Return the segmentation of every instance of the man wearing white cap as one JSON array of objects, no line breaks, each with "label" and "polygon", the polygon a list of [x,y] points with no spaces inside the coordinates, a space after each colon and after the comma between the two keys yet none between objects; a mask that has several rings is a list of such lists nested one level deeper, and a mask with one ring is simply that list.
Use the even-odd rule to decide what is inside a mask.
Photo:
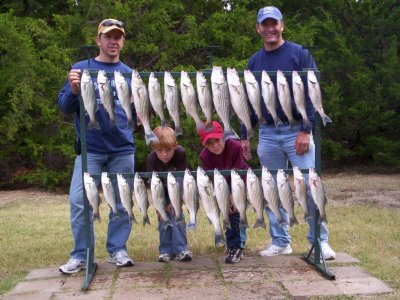
[{"label": "man wearing white cap", "polygon": [[[99,126],[95,128],[87,130],[87,159],[88,173],[98,175],[105,171],[112,173],[134,173],[134,160],[135,146],[133,138],[133,127],[128,125],[128,119],[121,105],[116,92],[114,78],[110,78],[115,102],[114,112],[116,123],[110,122],[110,117],[100,100],[99,89],[104,87],[99,84],[94,84],[98,108],[94,115]],[[124,23],[115,19],[106,19],[99,23],[96,40],[100,52],[95,58],[78,62],[74,64],[63,87],[58,96],[58,106],[63,113],[74,114],[77,141],[76,145],[80,146],[81,127],[86,127],[89,118],[87,114],[85,124],[80,124],[79,111],[79,94],[81,74],[84,69],[101,70],[113,74],[115,70],[124,73],[131,73],[132,69],[120,61],[120,53],[123,47],[125,39]],[[59,268],[60,272],[67,274],[77,273],[85,267],[87,257],[83,199],[82,169],[80,150],[77,146],[75,163],[70,188],[70,209],[71,227],[74,245],[68,262]],[[108,225],[108,231],[106,245],[107,250],[110,255],[107,261],[121,267],[132,266],[134,263],[127,253],[126,243],[132,230],[128,215],[121,203],[116,177],[111,179],[115,193],[119,218],[110,218]],[[92,219],[90,221],[90,238],[92,247],[94,247],[94,236]],[[136,123],[136,113],[132,104],[132,116]],[[92,77],[92,81],[96,83],[98,74]],[[95,181],[99,185],[99,177]],[[130,86],[130,80],[126,81]]]},{"label": "man wearing white cap", "polygon": [[[261,165],[265,166],[270,169],[287,169],[289,159],[293,168],[297,166],[301,169],[308,169],[315,166],[315,147],[312,134],[315,110],[307,93],[306,98],[306,112],[311,124],[303,124],[301,115],[297,111],[294,100],[291,100],[292,112],[296,123],[291,125],[276,97],[276,111],[282,123],[275,126],[273,119],[262,100],[262,113],[267,123],[259,124],[259,140],[257,152]],[[258,11],[256,29],[263,41],[264,47],[251,56],[247,68],[252,71],[303,71],[309,68],[316,69],[316,64],[310,53],[300,45],[283,39],[284,24],[282,14],[278,8],[271,6],[267,6]],[[260,252],[260,256],[271,256],[292,253],[291,240],[288,230],[288,226],[279,224],[273,212],[267,206],[266,211],[270,221],[270,233],[272,240],[271,244],[264,250]],[[323,221],[320,232],[321,247],[325,259],[335,259],[336,255],[329,245],[328,240],[329,233],[326,225]],[[249,142],[246,138],[246,129],[242,126],[242,145],[245,158],[250,159],[251,155]],[[315,220],[315,215],[308,219],[309,227],[307,238],[310,244],[314,244],[315,236],[314,228]],[[307,204],[310,212],[314,213],[315,207],[308,185],[308,174],[305,174],[307,185]],[[253,113],[252,118],[253,127],[257,122],[257,118]],[[287,219],[287,213],[281,208],[282,215]],[[274,81],[275,91],[277,91],[276,81]]]}]

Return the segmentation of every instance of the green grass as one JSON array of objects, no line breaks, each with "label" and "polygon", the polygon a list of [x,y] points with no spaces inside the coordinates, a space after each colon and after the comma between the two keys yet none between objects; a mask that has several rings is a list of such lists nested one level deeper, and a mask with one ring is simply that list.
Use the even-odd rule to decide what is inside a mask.
[{"label": "green grass", "polygon": [[[72,246],[72,240],[70,231],[68,198],[65,194],[39,197],[20,197],[4,204],[0,203],[0,231],[0,294],[4,294],[13,288],[15,284],[22,280],[31,269],[51,267],[56,268],[67,260]],[[347,252],[361,261],[361,266],[373,275],[385,282],[399,293],[400,289],[400,258],[399,254],[400,244],[400,210],[373,207],[369,205],[336,205],[327,207],[330,235],[330,245],[338,252]],[[135,203],[134,212],[136,217],[140,224],[134,225],[128,243],[128,253],[137,261],[155,261],[158,256],[158,239],[157,222],[153,206],[149,209],[151,225],[142,226],[140,211]],[[188,241],[190,250],[197,256],[218,255],[222,254],[223,248],[215,249],[213,242],[213,229],[201,208],[198,215],[198,230],[188,232]],[[105,249],[105,244],[108,216],[108,209],[104,201],[101,206],[102,221],[95,223],[96,244],[95,249],[95,254],[98,260],[104,261],[108,255]],[[247,233],[248,237],[246,253],[256,253],[270,242],[268,230],[248,228]],[[289,229],[293,239],[292,246],[296,254],[305,253],[308,245],[306,238],[308,227],[303,220],[299,225]],[[249,209],[247,213],[251,228],[256,220],[253,210]],[[299,220],[302,215],[301,208],[296,206],[296,214]]]}]

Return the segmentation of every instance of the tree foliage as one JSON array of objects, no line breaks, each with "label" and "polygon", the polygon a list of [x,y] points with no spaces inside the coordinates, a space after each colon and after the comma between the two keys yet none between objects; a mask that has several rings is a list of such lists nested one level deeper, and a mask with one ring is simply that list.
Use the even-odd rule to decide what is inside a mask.
[{"label": "tree foliage", "polygon": [[[97,25],[102,19],[111,17],[123,20],[126,25],[127,40],[121,59],[138,71],[189,70],[209,69],[211,56],[214,64],[245,69],[249,56],[263,46],[255,28],[257,9],[266,5],[265,1],[249,0],[237,1],[197,0],[191,1],[183,0],[161,1],[152,0],[86,1],[73,0],[55,1],[12,1],[6,0],[0,9],[0,78],[1,82],[0,97],[0,153],[1,183],[9,182],[18,175],[25,174],[24,180],[49,187],[68,186],[73,160],[74,127],[71,116],[62,116],[56,105],[57,95],[72,64],[76,61],[96,54],[83,52],[80,45],[95,45]],[[399,59],[400,5],[398,1],[350,0],[296,1],[283,0],[267,2],[281,8],[285,22],[284,38],[309,46],[321,72],[321,82],[325,110],[335,122],[323,129],[323,162],[328,165],[345,165],[360,163],[400,167],[400,98],[399,87],[400,70]],[[194,121],[182,115],[185,137],[179,142],[188,148],[191,168],[196,167],[201,144],[194,133]],[[139,132],[135,137],[137,145],[136,159],[138,168],[143,167],[148,150]],[[204,48],[211,45],[220,47],[212,52]],[[251,164],[256,166],[258,160],[254,159]],[[159,125],[154,119],[152,126]],[[235,119],[234,126],[240,126]]]}]

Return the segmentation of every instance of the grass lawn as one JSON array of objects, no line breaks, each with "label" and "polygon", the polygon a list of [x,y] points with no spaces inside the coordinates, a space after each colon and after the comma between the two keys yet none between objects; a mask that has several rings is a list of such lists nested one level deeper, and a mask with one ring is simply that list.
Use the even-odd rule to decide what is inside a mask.
[{"label": "grass lawn", "polygon": [[[330,234],[330,245],[338,252],[345,252],[361,260],[361,267],[387,284],[396,291],[396,296],[400,296],[400,175],[376,175],[339,174],[323,177],[329,203],[327,210]],[[68,196],[43,192],[32,189],[19,191],[0,191],[0,275],[0,295],[10,291],[32,269],[50,267],[57,267],[67,261],[72,244],[69,221],[69,211]],[[149,207],[151,225],[134,224],[128,244],[128,253],[137,261],[155,261],[158,257],[158,237],[157,224],[154,208]],[[213,230],[201,208],[198,215],[198,230],[188,232],[189,247],[195,256],[206,256],[217,252],[222,254],[223,248],[215,249],[213,242]],[[95,223],[96,241],[95,254],[98,260],[105,261],[108,255],[105,248],[108,208],[104,201],[101,206],[102,221]],[[249,228],[246,252],[256,253],[270,243],[268,230]],[[300,224],[290,229],[292,244],[295,254],[300,254],[306,252],[308,244],[305,237],[308,227],[303,220]],[[251,228],[256,220],[254,211],[250,208],[247,213]],[[134,212],[137,220],[141,220],[141,214],[135,202]],[[296,206],[296,215],[300,221],[302,214],[301,207]]]}]

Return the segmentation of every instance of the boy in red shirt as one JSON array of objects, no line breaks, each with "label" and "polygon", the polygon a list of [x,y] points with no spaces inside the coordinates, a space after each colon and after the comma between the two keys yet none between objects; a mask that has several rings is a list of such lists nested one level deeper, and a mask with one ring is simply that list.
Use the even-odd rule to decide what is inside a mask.
[{"label": "boy in red shirt", "polygon": [[[219,122],[213,121],[213,125],[212,129],[207,131],[202,129],[198,132],[204,147],[200,154],[201,167],[205,170],[214,170],[215,168],[219,170],[237,169],[242,170],[247,170],[248,166],[243,159],[243,151],[240,142],[231,138],[223,142],[223,130]],[[241,230],[239,226],[240,220],[240,214],[234,206],[231,198],[231,208],[229,214],[231,229],[226,229],[225,233],[227,242],[228,254],[226,258],[226,263],[238,263],[243,257],[243,248],[245,243],[246,235],[245,226]],[[230,180],[230,176],[226,176],[229,187],[231,188]]]}]

